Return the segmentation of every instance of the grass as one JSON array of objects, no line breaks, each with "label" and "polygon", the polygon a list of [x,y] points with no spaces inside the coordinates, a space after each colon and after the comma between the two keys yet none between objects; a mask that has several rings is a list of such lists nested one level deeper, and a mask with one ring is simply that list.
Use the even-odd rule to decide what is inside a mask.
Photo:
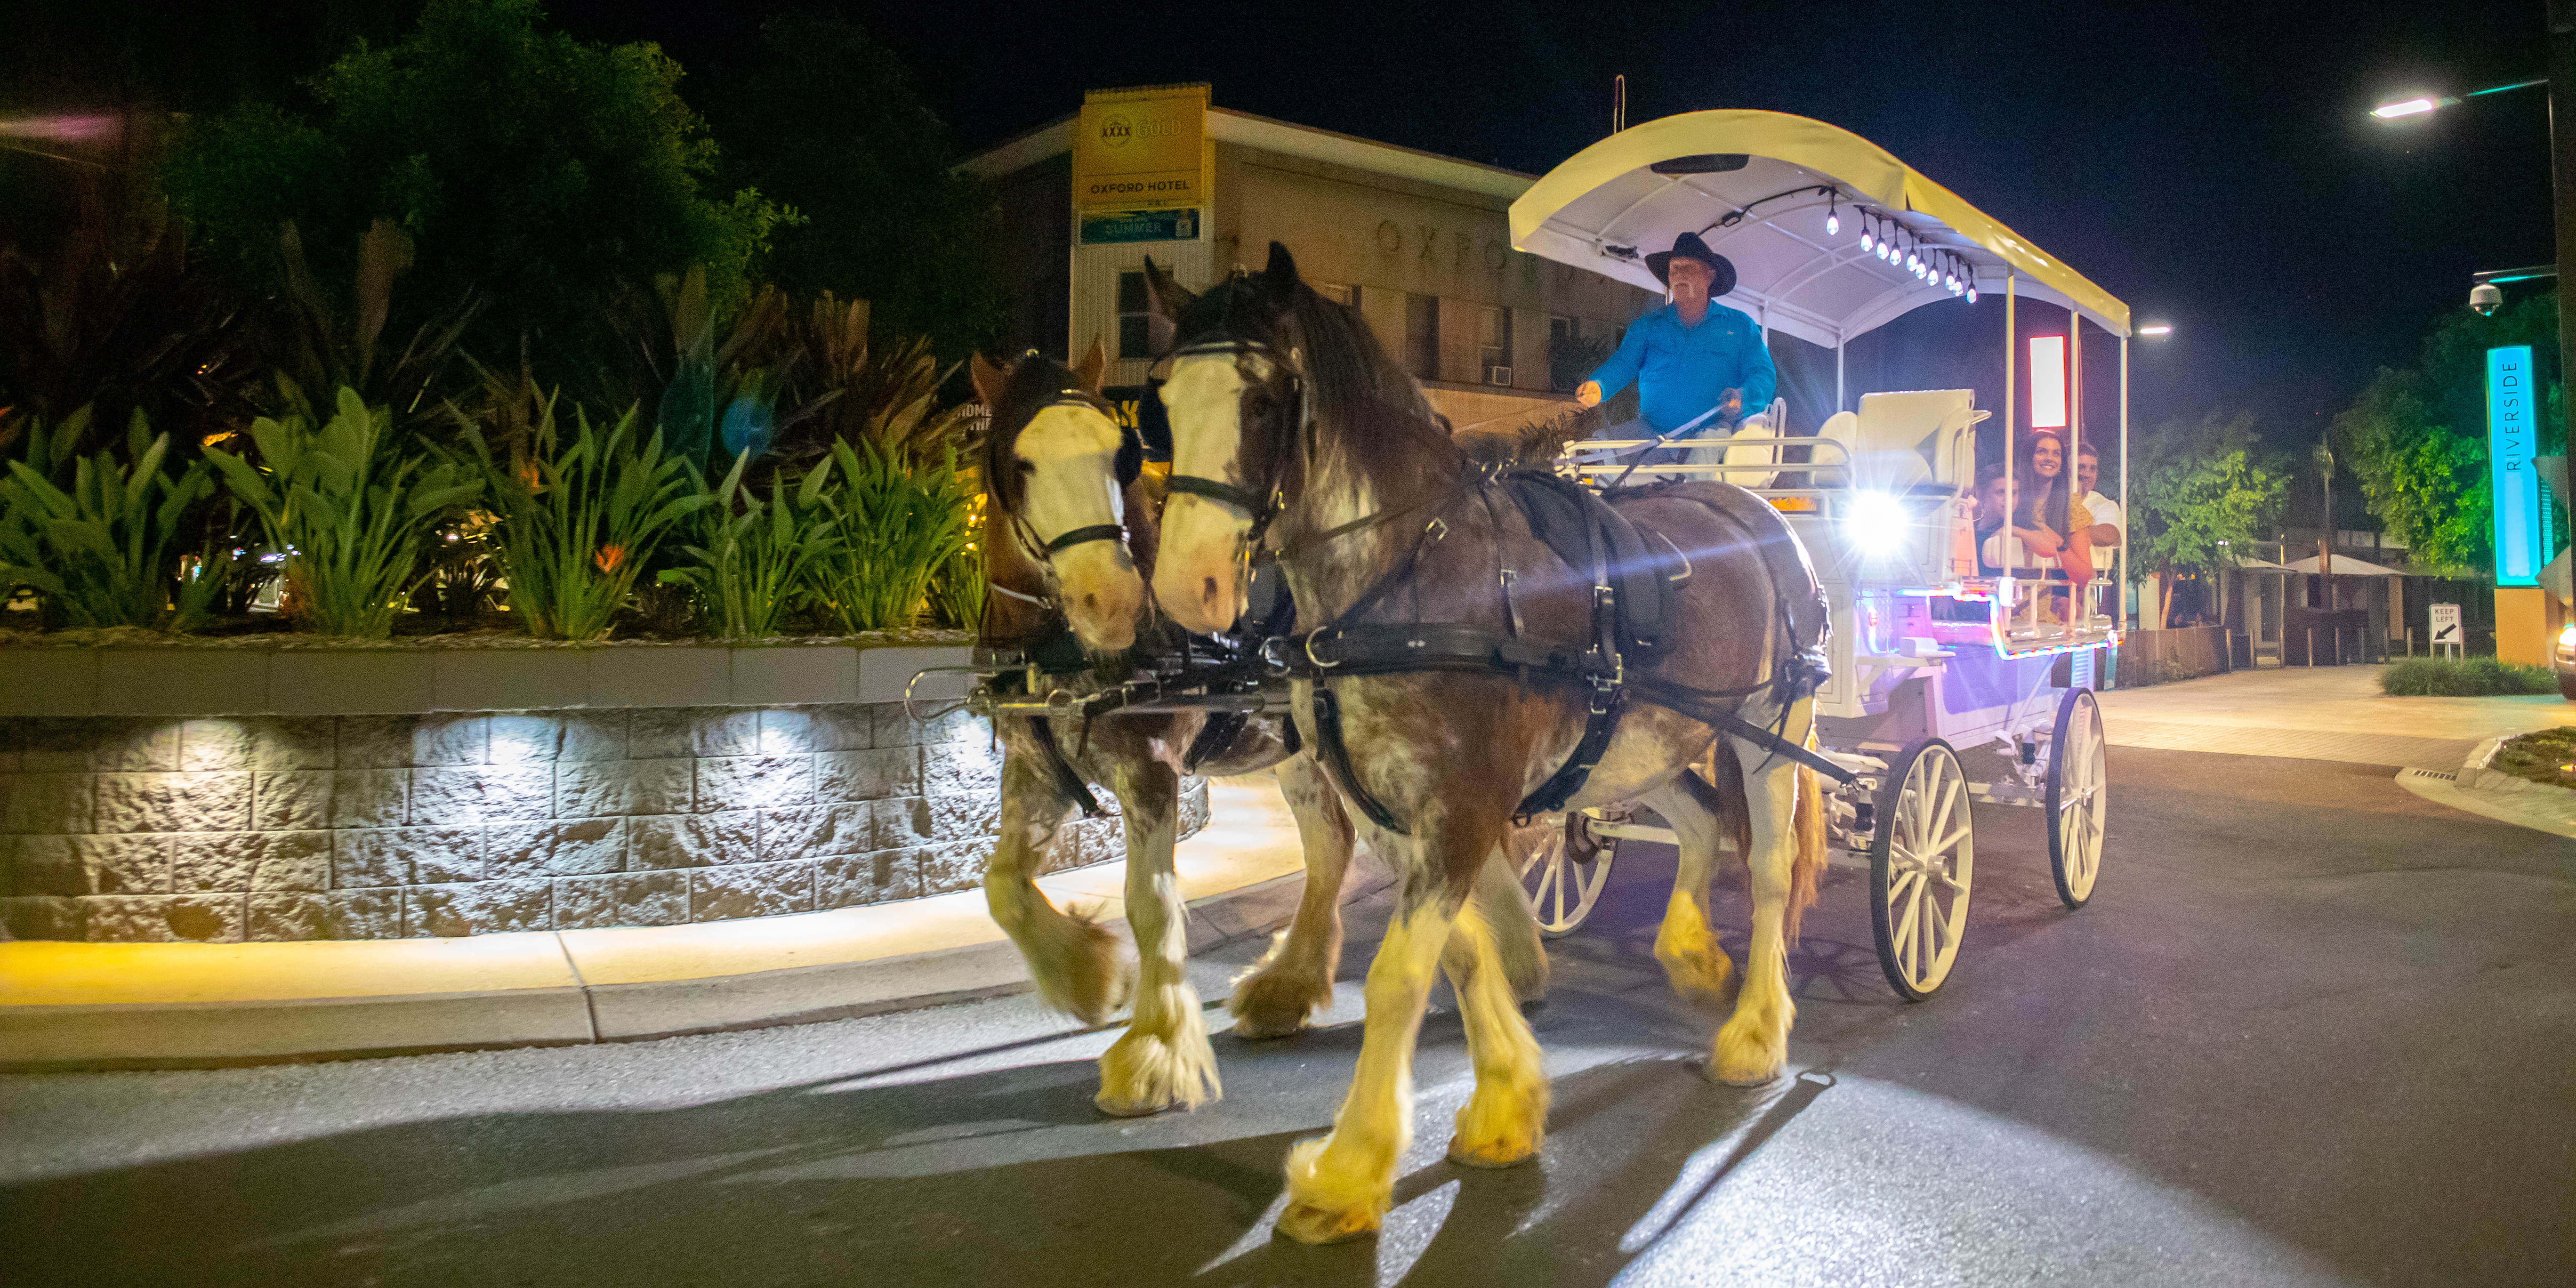
[{"label": "grass", "polygon": [[588,640],[604,638],[662,537],[691,514],[714,503],[714,496],[694,486],[685,461],[665,453],[659,432],[639,445],[632,411],[603,431],[578,412],[570,446],[560,445],[552,399],[548,399],[520,462],[494,457],[470,420],[464,428],[502,521],[496,525],[498,559],[513,610],[530,634],[545,639]]},{"label": "grass", "polygon": [[2576,789],[2576,726],[2561,726],[2505,740],[2489,764],[2490,768],[2535,782]]},{"label": "grass", "polygon": [[2473,657],[2457,660],[2442,658],[2407,658],[2390,663],[2380,676],[2382,691],[2389,696],[2433,696],[2460,697],[2555,694],[2558,686],[2549,668],[2500,662],[2492,657]]}]

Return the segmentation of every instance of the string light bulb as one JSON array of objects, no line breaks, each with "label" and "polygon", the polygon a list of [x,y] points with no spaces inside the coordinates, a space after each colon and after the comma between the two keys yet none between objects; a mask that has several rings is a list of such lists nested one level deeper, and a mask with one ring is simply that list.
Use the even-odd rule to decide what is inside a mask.
[{"label": "string light bulb", "polygon": [[1825,231],[1828,236],[1838,235],[1839,231],[1838,206],[1838,192],[1829,196],[1829,211],[1825,223]]},{"label": "string light bulb", "polygon": [[1874,236],[1874,221],[1864,213],[1862,226],[1859,235],[1859,244],[1863,250],[1875,253],[1876,247],[1876,240]]}]

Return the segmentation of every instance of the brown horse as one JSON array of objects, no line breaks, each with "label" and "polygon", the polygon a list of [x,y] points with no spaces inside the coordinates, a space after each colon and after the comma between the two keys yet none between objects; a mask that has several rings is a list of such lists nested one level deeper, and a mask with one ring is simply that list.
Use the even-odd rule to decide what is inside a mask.
[{"label": "brown horse", "polygon": [[[1057,909],[1033,883],[1050,841],[1093,782],[1107,785],[1119,801],[1128,849],[1127,910],[1139,957],[1130,1030],[1102,1057],[1099,1107],[1125,1116],[1200,1104],[1221,1087],[1198,1001],[1183,972],[1186,938],[1173,863],[1181,761],[1203,732],[1206,717],[1194,712],[1048,721],[1006,714],[994,722],[1004,749],[1000,837],[984,883],[992,913],[1018,946],[1045,1001],[1089,1023],[1101,1023],[1125,1001],[1132,986],[1110,931],[1085,916]],[[971,375],[994,420],[983,451],[989,525],[983,547],[989,594],[983,639],[1053,660],[1047,685],[1081,695],[1110,684],[1131,646],[1163,644],[1142,590],[1155,550],[1154,509],[1141,479],[1118,463],[1132,448],[1097,395],[1105,359],[1096,344],[1078,372],[1031,354],[1007,375],[977,357]],[[1302,838],[1308,880],[1297,915],[1265,960],[1237,981],[1228,1003],[1239,1037],[1292,1034],[1331,999],[1342,934],[1338,902],[1353,844],[1350,824],[1310,756],[1289,754],[1278,717],[1255,718],[1187,770],[1222,776],[1273,767]],[[1533,925],[1515,975],[1534,989],[1545,975]],[[1059,596],[1067,582],[1085,587],[1079,596]]]},{"label": "brown horse", "polygon": [[[1282,565],[1296,604],[1304,676],[1293,687],[1299,729],[1402,882],[1399,909],[1366,980],[1367,1019],[1354,1083],[1329,1135],[1293,1151],[1281,1231],[1309,1243],[1352,1237],[1381,1223],[1411,1130],[1409,1061],[1435,970],[1446,968],[1457,993],[1477,1082],[1448,1149],[1457,1162],[1509,1166],[1540,1150],[1549,1095],[1535,1040],[1497,972],[1489,903],[1474,878],[1516,814],[1582,743],[1589,706],[1587,683],[1538,667],[1516,675],[1484,668],[1333,674],[1366,636],[1397,646],[1471,637],[1577,651],[1599,631],[1593,570],[1570,570],[1492,475],[1476,472],[1355,314],[1303,285],[1287,252],[1274,243],[1266,272],[1238,275],[1196,298],[1148,264],[1152,304],[1178,328],[1173,372],[1165,392],[1176,456],[1153,584],[1161,609],[1190,630],[1224,627],[1239,614],[1248,559],[1265,551]],[[1641,799],[1667,818],[1680,838],[1681,871],[1655,951],[1685,995],[1722,997],[1731,968],[1708,927],[1706,901],[1726,800],[1686,767],[1710,747],[1718,726],[1632,696],[1653,683],[1727,696],[1732,718],[1775,727],[1790,745],[1808,742],[1813,705],[1794,657],[1817,641],[1796,638],[1791,608],[1818,595],[1813,575],[1778,516],[1741,490],[1692,483],[1637,489],[1618,498],[1618,510],[1671,555],[1662,650],[1627,658],[1628,701],[1590,775],[1566,808]],[[1734,1011],[1712,1041],[1709,1074],[1730,1084],[1757,1085],[1782,1072],[1792,1014],[1784,954],[1823,865],[1824,824],[1814,776],[1765,741],[1736,738],[1754,908],[1751,956]]]}]

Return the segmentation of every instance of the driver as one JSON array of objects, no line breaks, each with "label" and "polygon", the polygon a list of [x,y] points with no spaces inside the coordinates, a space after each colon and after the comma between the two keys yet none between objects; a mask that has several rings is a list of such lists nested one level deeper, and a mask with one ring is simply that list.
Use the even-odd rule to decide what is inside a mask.
[{"label": "driver", "polygon": [[1577,389],[1577,405],[1592,408],[1635,381],[1640,390],[1641,420],[1605,432],[1608,437],[1652,437],[1692,426],[1682,437],[1727,438],[1746,408],[1767,409],[1775,392],[1776,372],[1762,335],[1748,314],[1713,302],[1733,289],[1737,276],[1730,262],[1711,250],[1696,233],[1683,233],[1668,252],[1647,255],[1646,264],[1670,288],[1668,305],[1631,323],[1618,350]]}]

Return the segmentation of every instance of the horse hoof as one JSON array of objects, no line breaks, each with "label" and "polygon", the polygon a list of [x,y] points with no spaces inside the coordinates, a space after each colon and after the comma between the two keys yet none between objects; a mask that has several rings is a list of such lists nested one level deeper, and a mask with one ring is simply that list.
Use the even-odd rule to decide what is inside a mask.
[{"label": "horse hoof", "polygon": [[1731,1061],[1716,1059],[1703,1066],[1703,1074],[1711,1081],[1724,1085],[1743,1088],[1761,1087],[1777,1079],[1785,1068],[1785,1060],[1761,1061]]},{"label": "horse hoof", "polygon": [[1094,1096],[1095,1106],[1104,1114],[1115,1117],[1129,1118],[1153,1116],[1172,1108],[1176,1102],[1172,1099],[1128,1099],[1114,1096],[1106,1089]]},{"label": "horse hoof", "polygon": [[1276,1232],[1298,1242],[1309,1245],[1324,1245],[1349,1241],[1376,1232],[1382,1219],[1378,1213],[1365,1207],[1331,1208],[1293,1202],[1281,1215],[1275,1226]]},{"label": "horse hoof", "polygon": [[1257,975],[1237,984],[1227,1006],[1234,1018],[1233,1031],[1240,1038],[1256,1040],[1291,1036],[1306,1029],[1310,1015],[1330,1000],[1329,985],[1319,991],[1311,981],[1285,976]]},{"label": "horse hoof", "polygon": [[1540,1151],[1536,1143],[1497,1140],[1468,1143],[1461,1137],[1453,1136],[1448,1145],[1447,1158],[1458,1165],[1484,1169],[1505,1169],[1521,1165],[1537,1158]]}]

